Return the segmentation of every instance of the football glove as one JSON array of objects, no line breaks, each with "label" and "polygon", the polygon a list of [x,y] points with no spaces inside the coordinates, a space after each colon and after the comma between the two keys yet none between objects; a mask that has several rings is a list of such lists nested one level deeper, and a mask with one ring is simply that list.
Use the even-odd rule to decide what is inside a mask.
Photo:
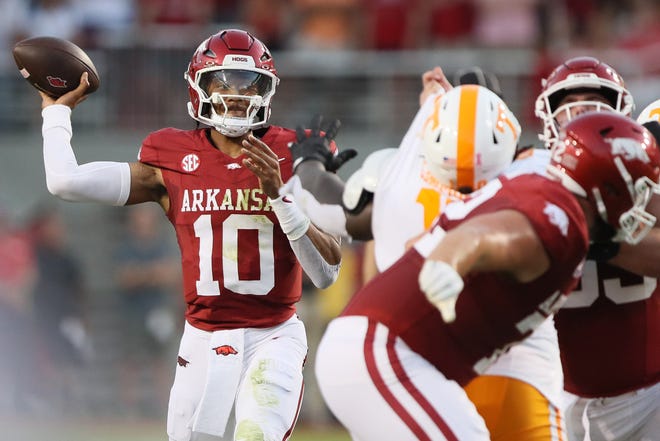
[{"label": "football glove", "polygon": [[423,265],[418,278],[419,285],[421,289],[425,294],[428,301],[436,307],[440,312],[444,321],[449,324],[454,321],[456,317],[455,305],[459,295],[463,289],[464,283],[462,278],[453,267],[443,261],[431,260],[427,259]]},{"label": "football glove", "polygon": [[334,139],[341,125],[340,121],[336,119],[330,123],[323,134],[321,128],[323,117],[320,115],[315,115],[312,119],[309,132],[303,127],[299,125],[296,129],[296,142],[290,146],[292,156],[294,161],[293,165],[295,169],[298,165],[307,160],[316,160],[322,163],[327,171],[332,172],[336,172],[343,164],[357,155],[357,151],[353,149],[348,149],[335,154],[330,149],[330,144]]}]

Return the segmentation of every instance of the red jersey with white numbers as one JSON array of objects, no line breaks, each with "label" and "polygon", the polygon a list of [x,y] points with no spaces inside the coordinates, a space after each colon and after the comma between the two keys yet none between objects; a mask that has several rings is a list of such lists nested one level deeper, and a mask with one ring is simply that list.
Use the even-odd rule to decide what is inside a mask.
[{"label": "red jersey with white numbers", "polygon": [[643,277],[607,264],[586,261],[580,285],[555,317],[565,381],[565,389],[574,394],[585,397],[601,397],[614,396],[657,383],[660,379],[660,293],[655,278]]},{"label": "red jersey with white numbers", "polygon": [[583,212],[575,198],[560,184],[538,175],[529,174],[510,179],[502,177],[474,193],[463,203],[459,202],[448,205],[434,227],[450,230],[467,219],[501,210],[515,210],[525,215],[541,241],[552,264],[543,275],[528,283],[518,283],[503,274],[493,273],[476,273],[466,277],[464,289],[459,296],[456,307],[456,320],[450,324],[444,323],[438,310],[428,302],[418,283],[418,275],[424,260],[418,249],[423,249],[421,243],[427,241],[426,251],[433,248],[434,231],[428,234],[391,267],[374,279],[355,295],[342,314],[366,316],[385,325],[395,334],[402,338],[411,349],[425,358],[448,377],[463,385],[482,372],[502,353],[510,346],[526,337],[563,303],[567,294],[576,286],[588,244],[588,233]]},{"label": "red jersey with white numbers", "polygon": [[[208,129],[186,131],[168,128],[150,134],[143,142],[138,158],[141,162],[160,168],[170,200],[170,206],[167,216],[175,229],[182,259],[184,296],[187,305],[185,317],[191,325],[208,331],[248,327],[270,327],[283,322],[294,314],[296,302],[300,299],[302,286],[302,271],[285,235],[262,190],[256,176],[242,165],[243,155],[234,159],[216,149],[209,140]],[[292,130],[272,126],[260,137],[280,158],[281,175],[285,183],[292,175],[292,160],[288,146],[297,137]]]}]

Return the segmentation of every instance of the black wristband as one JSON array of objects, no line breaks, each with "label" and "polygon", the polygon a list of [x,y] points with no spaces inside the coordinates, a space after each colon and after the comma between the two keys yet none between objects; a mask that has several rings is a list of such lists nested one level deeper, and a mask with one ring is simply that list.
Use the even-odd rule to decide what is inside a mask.
[{"label": "black wristband", "polygon": [[619,252],[620,248],[620,243],[616,242],[609,241],[605,242],[592,242],[589,247],[587,254],[587,259],[592,260],[598,262],[605,262],[611,259],[616,256]]}]

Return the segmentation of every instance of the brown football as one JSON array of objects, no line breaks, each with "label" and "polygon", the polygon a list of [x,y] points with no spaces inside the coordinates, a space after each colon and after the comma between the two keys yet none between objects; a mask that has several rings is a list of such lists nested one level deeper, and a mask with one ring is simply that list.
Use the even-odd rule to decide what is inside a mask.
[{"label": "brown football", "polygon": [[42,36],[25,39],[19,42],[13,47],[13,54],[16,64],[24,78],[35,87],[53,97],[58,97],[71,90],[75,89],[79,84],[81,75],[84,71],[88,71],[89,86],[86,93],[91,93],[98,89],[100,81],[98,73],[91,59],[83,50],[73,43],[64,39]]}]

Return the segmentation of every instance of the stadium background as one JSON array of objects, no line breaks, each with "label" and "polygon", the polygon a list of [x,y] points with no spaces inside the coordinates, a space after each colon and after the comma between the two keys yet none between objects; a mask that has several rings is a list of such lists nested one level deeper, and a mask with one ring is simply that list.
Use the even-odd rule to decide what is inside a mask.
[{"label": "stadium background", "polygon": [[[593,55],[614,66],[623,76],[636,101],[636,113],[660,95],[660,0],[603,1],[477,0],[380,1],[376,0],[245,0],[241,1],[77,0],[68,1],[0,0],[0,211],[19,230],[35,207],[46,200],[57,204],[67,220],[68,246],[81,262],[86,286],[88,331],[95,350],[76,377],[83,391],[76,406],[59,410],[47,397],[34,397],[34,404],[19,409],[0,399],[0,433],[9,440],[148,440],[163,439],[166,403],[160,403],[161,414],[126,414],[117,391],[122,358],[116,347],[122,320],[118,311],[111,253],[122,233],[120,209],[89,204],[56,203],[46,192],[41,153],[39,97],[18,74],[10,55],[12,43],[27,36],[53,35],[74,40],[92,57],[101,76],[101,88],[74,112],[74,146],[79,162],[102,160],[133,161],[144,135],[162,127],[194,128],[195,123],[186,113],[187,89],[182,75],[197,43],[221,28],[235,27],[251,30],[272,49],[281,82],[273,102],[271,123],[291,127],[307,123],[314,113],[343,121],[337,140],[341,148],[356,148],[360,155],[339,171],[346,179],[372,150],[397,146],[417,108],[421,73],[439,64],[450,78],[458,69],[477,65],[498,75],[506,100],[523,125],[523,143],[537,143],[538,124],[533,115],[534,99],[540,89],[540,80],[559,60],[576,55]],[[360,243],[347,246],[341,281],[326,293],[308,289],[299,309],[310,333],[310,364],[306,367],[307,394],[294,440],[322,439],[322,433],[330,433],[330,439],[348,439],[337,431],[316,390],[313,375],[314,346],[325,325],[359,283]]]}]

